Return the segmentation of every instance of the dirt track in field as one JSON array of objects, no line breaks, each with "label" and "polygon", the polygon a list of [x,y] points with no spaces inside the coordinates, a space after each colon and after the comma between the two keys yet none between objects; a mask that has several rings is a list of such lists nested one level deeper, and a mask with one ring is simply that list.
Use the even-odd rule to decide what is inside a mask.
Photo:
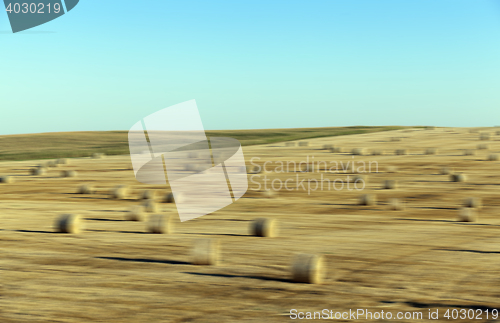
[{"label": "dirt track in field", "polygon": [[[439,310],[441,321],[447,308],[483,310],[482,321],[487,323],[485,310],[500,309],[500,215],[500,161],[486,161],[489,154],[500,153],[500,128],[478,129],[491,134],[491,140],[479,141],[480,134],[459,128],[438,128],[434,130],[403,130],[308,140],[309,147],[285,147],[285,143],[243,147],[248,165],[252,157],[259,166],[268,160],[267,171],[250,177],[249,191],[243,198],[222,210],[195,220],[175,224],[175,233],[168,235],[147,234],[145,222],[123,221],[128,208],[142,203],[136,199],[144,189],[155,189],[159,199],[169,192],[169,188],[141,184],[135,181],[128,156],[115,156],[102,159],[74,158],[69,165],[52,168],[44,176],[32,176],[28,170],[42,161],[0,162],[0,173],[15,176],[15,183],[0,185],[0,321],[9,322],[289,322],[291,308],[306,313],[326,309],[340,312],[361,309],[377,312],[422,312],[425,320],[429,309]],[[308,179],[314,188],[315,180],[345,181],[351,173],[326,171],[323,162],[319,172],[305,173],[276,169],[281,162],[307,160],[326,161],[329,169],[337,162],[356,161],[356,165],[372,162],[372,173],[368,174],[368,183],[363,191],[326,188],[307,191]],[[291,283],[289,266],[297,253],[324,254],[327,266],[327,277],[322,285]],[[189,264],[192,241],[197,238],[215,238],[221,242],[221,263],[217,266],[196,266]],[[252,220],[260,217],[276,217],[281,223],[280,238],[253,238],[248,232]],[[78,213],[84,218],[85,231],[78,235],[54,233],[54,221],[62,213]],[[477,223],[456,222],[463,200],[469,197],[481,197],[483,202]],[[288,180],[288,190],[283,187],[275,198],[264,198],[255,190],[266,178],[268,187],[273,179],[276,187]],[[127,200],[110,200],[108,191],[118,184],[127,184],[134,190]],[[468,175],[466,183],[451,182],[449,176],[439,174],[444,165]],[[376,194],[378,201],[376,206],[358,206],[359,196],[367,193]],[[389,211],[388,200],[396,196],[407,203],[404,211]],[[81,184],[94,184],[99,190],[93,195],[75,194]],[[397,179],[399,188],[393,190],[381,189],[385,179]],[[175,204],[161,203],[161,213],[176,215]],[[488,150],[475,150],[474,156],[464,156],[463,149],[475,149],[478,144],[489,144]],[[332,153],[321,148],[327,143],[342,147],[346,153]],[[67,169],[78,170],[77,178],[61,178],[60,172]],[[367,155],[353,157],[347,152],[354,148],[366,148]],[[438,148],[438,155],[424,155],[426,148]],[[396,156],[395,149],[408,149],[408,155]],[[382,156],[370,156],[371,150],[383,150]],[[397,167],[397,173],[386,172],[392,166]],[[416,319],[387,321],[412,322]],[[400,137],[402,141],[391,141],[392,137]]]}]

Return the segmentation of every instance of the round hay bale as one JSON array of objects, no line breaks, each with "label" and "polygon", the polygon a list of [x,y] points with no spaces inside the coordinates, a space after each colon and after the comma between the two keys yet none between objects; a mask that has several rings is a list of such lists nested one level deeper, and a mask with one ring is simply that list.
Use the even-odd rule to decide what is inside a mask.
[{"label": "round hay bale", "polygon": [[334,148],[330,149],[330,152],[333,153],[342,153],[343,151],[344,150],[340,147],[332,147]]},{"label": "round hay bale", "polygon": [[187,164],[185,164],[184,169],[185,167],[185,171],[196,172],[198,170],[198,166],[197,164],[189,163]]},{"label": "round hay bale", "polygon": [[63,214],[57,219],[56,220],[55,226],[56,232],[63,233],[68,233],[77,234],[81,232],[82,230],[82,223],[81,219],[79,215],[69,214]]},{"label": "round hay bale", "polygon": [[442,167],[440,171],[441,174],[444,175],[449,175],[453,173],[453,169],[449,167]]},{"label": "round hay bale", "polygon": [[277,237],[279,233],[278,221],[275,219],[260,218],[253,221],[250,228],[251,234],[251,235],[261,237]]},{"label": "round hay bale", "polygon": [[167,215],[153,214],[155,215],[151,215],[148,222],[147,227],[149,233],[158,234],[168,234],[172,233],[173,229],[172,221],[172,217]]},{"label": "round hay bale", "polygon": [[46,167],[59,167],[59,163],[58,165],[56,161],[49,161],[46,163]]},{"label": "round hay bale", "polygon": [[218,240],[208,239],[195,239],[192,250],[192,265],[217,265],[219,261],[220,249],[220,245]]},{"label": "round hay bale", "polygon": [[95,190],[94,186],[93,185],[85,184],[80,186],[77,193],[80,194],[94,194]]},{"label": "round hay bale", "polygon": [[470,149],[465,149],[463,155],[466,156],[474,156],[476,152],[474,151],[476,150]]},{"label": "round hay bale", "polygon": [[323,150],[329,150],[334,148],[332,144],[324,144],[323,146]]},{"label": "round hay bale", "polygon": [[198,153],[196,152],[189,152],[188,154],[188,158],[195,159],[199,157]]},{"label": "round hay bale", "polygon": [[171,191],[171,193],[168,193],[165,198],[165,202],[168,203],[175,203],[174,195]]},{"label": "round hay bale", "polygon": [[342,163],[340,167],[339,166],[339,170],[343,171],[345,173],[355,173],[355,168],[354,163],[350,162],[346,162],[348,163]]},{"label": "round hay bale", "polygon": [[102,153],[93,153],[92,156],[93,159],[100,159],[104,158],[105,155]]},{"label": "round hay bale", "polygon": [[277,196],[279,194],[275,191],[270,189],[265,189],[261,191],[261,193],[262,197],[267,198],[273,198]]},{"label": "round hay bale", "polygon": [[301,147],[305,147],[309,146],[309,142],[305,141],[300,141],[299,143],[298,141],[298,146]]},{"label": "round hay bale", "polygon": [[387,166],[386,168],[386,172],[391,173],[396,173],[398,169],[397,168],[396,166]]},{"label": "round hay bale", "polygon": [[325,273],[324,259],[323,256],[320,256],[308,254],[299,254],[294,258],[291,268],[293,281],[302,283],[317,284],[321,284],[323,281]]},{"label": "round hay bale", "polygon": [[496,135],[500,135],[500,131],[496,131]]},{"label": "round hay bale", "polygon": [[477,133],[480,132],[476,129],[471,129],[470,128],[469,133]]},{"label": "round hay bale", "polygon": [[62,177],[77,177],[77,172],[73,170],[66,170],[62,172]]},{"label": "round hay bale", "polygon": [[356,149],[352,149],[351,154],[354,155],[360,155],[358,156],[364,155],[364,149],[362,148],[354,148]]},{"label": "round hay bale", "polygon": [[61,159],[57,159],[56,162],[56,163],[60,165],[69,164],[69,163],[68,159],[64,158],[59,158]]},{"label": "round hay bale", "polygon": [[373,194],[365,194],[361,196],[359,200],[359,205],[369,206],[374,205],[377,203],[377,199],[375,195]]},{"label": "round hay bale", "polygon": [[382,150],[372,150],[372,153],[370,153],[374,156],[382,155],[382,153],[383,155]]},{"label": "round hay bale", "polygon": [[477,149],[480,150],[485,150],[489,149],[489,146],[486,144],[479,144],[478,146],[477,144]]},{"label": "round hay bale", "polygon": [[490,134],[488,133],[481,133],[480,136],[480,140],[490,140]]},{"label": "round hay bale", "polygon": [[364,183],[365,185],[368,184],[369,180],[368,176],[366,175],[355,175],[357,176],[349,177],[348,175],[348,181],[353,183],[358,184]]},{"label": "round hay bale", "polygon": [[145,200],[154,200],[155,198],[155,191],[153,190],[144,190],[141,194],[141,195],[140,199]]},{"label": "round hay bale", "polygon": [[425,150],[425,154],[428,155],[436,155],[437,153],[437,149],[435,148],[429,148]]},{"label": "round hay bale", "polygon": [[315,170],[315,165],[313,164],[302,164],[301,167],[301,172],[314,172]]},{"label": "round hay bale", "polygon": [[128,189],[127,187],[123,185],[120,185],[111,190],[110,194],[112,199],[124,199],[127,197],[128,193]]},{"label": "round hay bale", "polygon": [[398,149],[395,151],[395,155],[407,155],[408,153],[406,149]]},{"label": "round hay bale", "polygon": [[450,177],[451,181],[454,182],[466,182],[467,180],[467,178],[465,174],[451,174]]},{"label": "round hay bale", "polygon": [[213,156],[212,160],[220,160],[224,158],[225,154],[224,154],[221,152],[213,151],[212,154],[212,158]]},{"label": "round hay bale", "polygon": [[388,203],[389,209],[395,211],[400,211],[405,210],[405,206],[404,201],[401,200],[396,198],[391,198]]},{"label": "round hay bale", "polygon": [[470,208],[463,208],[459,210],[458,219],[459,222],[476,222],[478,218],[477,212],[476,209]]},{"label": "round hay bale", "polygon": [[185,199],[183,194],[182,193],[178,193],[174,195],[172,192],[170,193],[168,193],[165,197],[165,202],[168,203],[183,203],[181,202]]},{"label": "round hay bale", "polygon": [[144,211],[144,207],[142,206],[133,206],[126,214],[125,219],[128,221],[143,221],[146,219],[146,215]]},{"label": "round hay bale", "polygon": [[296,145],[296,143],[294,142],[286,142],[285,145],[287,147],[295,147]]},{"label": "round hay bale", "polygon": [[488,157],[488,161],[498,161],[499,159],[499,155],[497,154],[490,154]]},{"label": "round hay bale", "polygon": [[434,130],[437,128],[434,126],[426,126],[425,129],[428,130]]},{"label": "round hay bale", "polygon": [[158,212],[158,205],[155,201],[151,200],[147,200],[141,205],[143,205],[146,212],[150,213],[154,213]]},{"label": "round hay bale", "polygon": [[395,180],[385,180],[383,184],[383,188],[386,189],[396,189],[397,187],[397,181]]},{"label": "round hay bale", "polygon": [[464,200],[464,207],[469,208],[481,208],[482,206],[482,200],[479,198],[473,197],[469,197]]},{"label": "round hay bale", "polygon": [[247,175],[248,174],[257,174],[261,173],[262,169],[262,167],[256,165],[254,166],[246,166]]},{"label": "round hay bale", "polygon": [[390,141],[395,142],[401,141],[402,140],[401,137],[391,137]]},{"label": "round hay bale", "polygon": [[0,183],[10,184],[15,182],[13,181],[15,181],[13,177],[6,175],[1,177],[0,178]]},{"label": "round hay bale", "polygon": [[37,176],[45,175],[47,171],[47,169],[43,167],[39,167],[31,169],[31,174]]}]

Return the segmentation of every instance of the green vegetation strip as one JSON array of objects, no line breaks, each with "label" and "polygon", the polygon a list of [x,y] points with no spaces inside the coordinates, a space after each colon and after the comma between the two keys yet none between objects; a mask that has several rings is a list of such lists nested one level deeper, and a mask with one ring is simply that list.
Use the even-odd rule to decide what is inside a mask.
[{"label": "green vegetation strip", "polygon": [[[109,131],[107,132],[82,132],[48,133],[0,136],[0,160],[24,160],[81,157],[90,156],[94,153],[103,153],[107,155],[121,155],[129,153],[127,131]],[[380,127],[353,126],[347,127],[312,128],[251,130],[232,130],[206,131],[208,137],[230,137],[239,140],[243,146],[267,144],[287,141],[300,140],[324,137],[359,134],[404,129],[409,127],[388,126]]]}]

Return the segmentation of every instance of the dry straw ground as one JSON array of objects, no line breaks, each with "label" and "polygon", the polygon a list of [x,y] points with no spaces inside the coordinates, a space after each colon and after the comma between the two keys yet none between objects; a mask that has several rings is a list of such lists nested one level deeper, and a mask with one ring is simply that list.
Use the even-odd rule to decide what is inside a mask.
[{"label": "dry straw ground", "polygon": [[[491,133],[487,150],[478,150],[475,155],[463,155],[463,149],[476,149],[480,135],[467,129],[436,128],[431,130],[415,129],[310,139],[307,147],[287,146],[284,142],[244,147],[245,158],[260,157],[259,165],[266,161],[301,161],[312,155],[316,161],[378,161],[380,173],[367,174],[369,180],[363,192],[343,190],[292,191],[282,190],[271,199],[251,190],[236,203],[200,219],[179,223],[174,203],[160,203],[170,188],[140,184],[135,181],[128,156],[112,156],[101,159],[75,158],[36,177],[29,172],[43,161],[5,161],[0,163],[0,176],[9,175],[16,179],[11,183],[0,183],[0,240],[1,246],[0,321],[8,322],[287,322],[290,309],[305,311],[328,309],[339,311],[361,308],[373,311],[423,311],[438,308],[442,314],[446,308],[499,308],[500,262],[500,162],[487,160],[488,155],[500,152],[500,139],[491,128],[478,130]],[[129,209],[142,203],[141,194],[146,190],[156,190],[161,214],[174,216],[175,230],[170,234],[148,234],[147,222],[126,220]],[[325,272],[323,284],[294,283],[290,266],[299,254],[321,255]],[[191,262],[193,244],[200,239],[216,239],[220,244],[220,257],[218,266],[195,266]],[[296,180],[315,178],[344,179],[355,175],[315,172],[263,173],[253,175],[253,181],[261,183],[264,175],[271,179],[293,179],[288,187],[297,187]],[[279,236],[270,238],[252,236],[248,228],[256,218],[273,218],[280,222]],[[83,225],[81,234],[54,233],[54,220],[66,213],[80,215]],[[478,222],[458,222],[459,213],[466,198],[482,198],[482,208],[477,210]],[[467,182],[452,182],[449,175],[440,174],[444,166],[467,175]],[[118,185],[128,185],[130,194],[124,199],[109,199],[109,193]],[[357,147],[380,150],[382,155],[353,156],[350,152]],[[361,194],[376,194],[376,205],[358,205]],[[85,184],[94,186],[95,194],[78,194],[79,187]],[[403,210],[391,210],[390,203],[395,198],[405,202]],[[398,188],[391,190],[382,189],[384,180],[397,180]],[[344,148],[345,153],[333,153],[322,148],[326,144]],[[60,171],[77,170],[78,177],[63,178]],[[395,149],[407,149],[408,155],[394,155]],[[425,153],[428,148],[436,148],[439,152],[433,156]]]}]

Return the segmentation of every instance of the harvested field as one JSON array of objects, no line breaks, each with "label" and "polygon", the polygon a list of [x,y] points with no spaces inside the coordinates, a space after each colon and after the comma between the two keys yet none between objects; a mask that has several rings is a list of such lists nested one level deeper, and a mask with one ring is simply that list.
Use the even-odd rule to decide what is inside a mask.
[{"label": "harvested field", "polygon": [[[440,321],[451,321],[442,317],[446,309],[499,309],[500,225],[500,162],[487,160],[489,155],[500,153],[500,138],[493,136],[484,142],[489,150],[475,150],[475,155],[464,155],[463,151],[477,148],[479,134],[466,128],[420,128],[316,138],[308,137],[309,146],[299,146],[294,138],[288,138],[295,146],[279,142],[243,147],[248,166],[255,156],[254,163],[266,167],[261,174],[249,174],[249,191],[238,201],[221,210],[194,220],[180,223],[174,203],[159,202],[159,214],[172,217],[175,230],[169,234],[148,234],[145,221],[126,221],[130,210],[144,203],[141,193],[147,190],[162,198],[172,191],[169,186],[140,184],[135,180],[128,155],[115,155],[100,159],[88,157],[68,158],[68,163],[35,176],[30,172],[44,160],[0,161],[0,174],[14,178],[10,184],[0,184],[1,221],[0,232],[1,251],[0,320],[6,322],[289,322],[290,310],[307,311],[365,309],[374,312],[422,312],[425,319],[429,309],[440,311]],[[301,254],[321,256],[322,284],[295,283],[291,267]],[[203,266],[192,264],[193,246],[201,239],[212,239],[220,245],[220,257],[217,265]],[[273,238],[255,237],[248,230],[257,218],[271,218],[279,221],[279,235]],[[78,214],[84,226],[79,234],[56,233],[53,221],[63,214]],[[457,221],[465,200],[471,197],[481,199],[482,208],[476,210],[476,222]],[[335,161],[343,166],[354,161],[356,174],[370,176],[363,191],[353,187],[351,167],[331,173]],[[361,147],[388,152],[399,150],[403,143],[412,150],[406,155],[352,155],[352,150]],[[322,163],[310,172],[279,168],[281,162]],[[270,199],[262,193],[274,182],[288,184]],[[467,182],[454,182],[441,170],[445,167],[458,174],[467,174]],[[128,187],[128,194],[112,200],[110,194],[119,184]],[[376,194],[376,204],[358,205],[362,194]],[[389,210],[394,198],[404,202],[404,209],[396,212]],[[329,179],[333,186],[313,189],[314,181]],[[397,180],[397,190],[382,188],[386,180]],[[77,194],[81,185],[93,186],[92,194]],[[326,145],[345,147],[342,153],[322,149]],[[77,171],[78,177],[60,177],[61,171]],[[334,190],[334,180],[345,183],[344,190]],[[435,147],[439,154],[424,154],[429,147]],[[482,128],[480,133],[493,133],[494,128]]]}]

